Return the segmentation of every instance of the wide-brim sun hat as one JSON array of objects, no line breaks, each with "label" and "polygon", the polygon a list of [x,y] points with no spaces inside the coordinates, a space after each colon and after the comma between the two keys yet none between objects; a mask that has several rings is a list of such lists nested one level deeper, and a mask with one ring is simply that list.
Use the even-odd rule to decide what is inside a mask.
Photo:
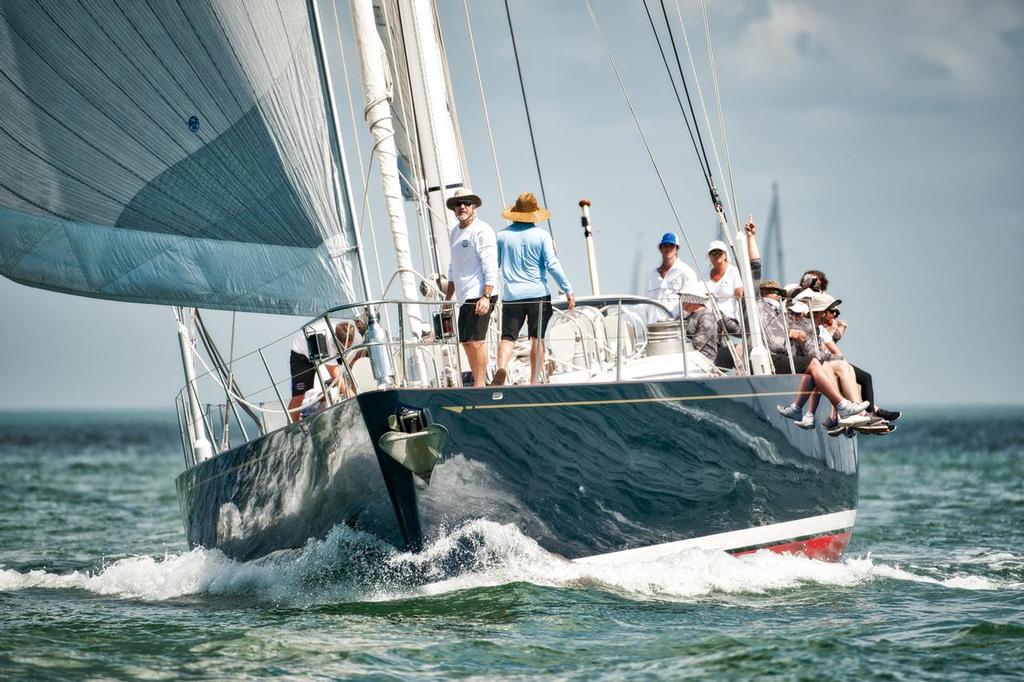
[{"label": "wide-brim sun hat", "polygon": [[825,292],[819,292],[810,297],[809,305],[812,312],[823,312],[831,307],[840,305],[842,301],[833,297]]},{"label": "wide-brim sun hat", "polygon": [[502,217],[513,222],[524,222],[529,223],[549,219],[552,215],[546,208],[539,206],[536,196],[531,192],[524,192],[519,195],[514,205],[503,210]]},{"label": "wide-brim sun hat", "polygon": [[474,193],[468,188],[460,188],[455,191],[453,195],[446,200],[446,207],[450,210],[454,210],[456,201],[470,201],[477,207],[482,206],[482,201],[480,197]]},{"label": "wide-brim sun hat", "polygon": [[709,254],[714,251],[720,250],[728,254],[728,248],[724,241],[718,240],[713,240],[709,245],[707,252]]},{"label": "wide-brim sun hat", "polygon": [[782,288],[778,281],[770,279],[766,280],[762,280],[757,288],[761,291],[767,290],[771,293],[775,293],[783,297],[787,296],[786,289]]}]

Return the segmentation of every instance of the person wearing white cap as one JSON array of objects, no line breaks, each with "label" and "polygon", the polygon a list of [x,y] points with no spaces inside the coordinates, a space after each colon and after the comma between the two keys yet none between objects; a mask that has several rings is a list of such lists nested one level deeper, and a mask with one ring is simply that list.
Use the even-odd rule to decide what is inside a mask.
[{"label": "person wearing white cap", "polygon": [[485,341],[490,318],[495,301],[499,275],[495,232],[488,224],[476,216],[477,209],[482,203],[481,198],[467,188],[457,190],[446,202],[447,207],[453,211],[458,222],[449,231],[450,259],[446,300],[455,296],[460,305],[458,320],[458,336],[469,361],[475,386],[486,385],[487,353]]},{"label": "person wearing white cap", "polygon": [[725,319],[726,328],[731,334],[740,331],[738,298],[742,297],[743,288],[742,279],[738,268],[728,261],[727,245],[723,241],[715,240],[710,243],[707,252],[711,267],[708,276],[708,285],[719,309]]},{"label": "person wearing white cap", "polygon": [[[696,272],[678,258],[679,242],[675,233],[667,232],[662,237],[659,243],[658,248],[661,255],[661,264],[652,270],[649,275],[646,296],[661,303],[670,311],[673,318],[679,318],[679,295],[684,286],[690,282],[697,282],[698,278]],[[661,314],[654,306],[646,306],[652,313]],[[649,318],[647,322],[654,322],[659,320]]]}]

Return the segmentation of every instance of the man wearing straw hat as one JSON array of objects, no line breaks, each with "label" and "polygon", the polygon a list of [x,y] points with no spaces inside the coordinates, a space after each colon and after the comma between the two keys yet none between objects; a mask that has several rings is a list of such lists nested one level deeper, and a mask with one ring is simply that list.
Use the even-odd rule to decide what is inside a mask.
[{"label": "man wearing straw hat", "polygon": [[495,302],[498,277],[495,232],[489,225],[476,217],[476,210],[482,203],[481,198],[467,188],[457,190],[446,202],[446,206],[453,211],[458,221],[449,231],[450,255],[446,300],[450,300],[454,294],[460,304],[458,320],[458,335],[472,370],[474,386],[486,385],[487,353],[485,341],[492,310]]},{"label": "man wearing straw hat", "polygon": [[506,368],[511,357],[513,346],[525,322],[531,343],[531,383],[537,383],[540,369],[544,361],[544,335],[552,314],[551,296],[546,277],[550,273],[567,297],[569,311],[575,307],[575,300],[571,286],[555,254],[551,238],[547,231],[537,226],[536,222],[550,218],[550,211],[538,205],[534,193],[526,192],[519,195],[515,204],[503,211],[502,216],[513,222],[498,235],[498,261],[503,283],[502,335],[498,353],[498,367],[492,385],[503,385],[507,376]]}]

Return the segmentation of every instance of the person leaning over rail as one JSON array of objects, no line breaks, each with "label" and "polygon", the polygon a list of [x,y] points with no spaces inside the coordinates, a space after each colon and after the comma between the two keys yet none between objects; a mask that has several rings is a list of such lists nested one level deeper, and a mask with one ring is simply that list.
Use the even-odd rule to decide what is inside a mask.
[{"label": "person leaning over rail", "polygon": [[719,347],[718,334],[718,325],[714,312],[706,307],[708,299],[706,287],[695,280],[685,283],[678,296],[684,311],[684,326],[687,338],[695,349],[714,363]]},{"label": "person leaning over rail", "polygon": [[[687,283],[699,281],[696,272],[678,258],[679,242],[675,233],[667,232],[662,237],[658,247],[661,257],[661,264],[652,270],[649,275],[646,296],[661,303],[672,312],[672,318],[679,318],[679,294]],[[653,306],[644,306],[655,316],[660,316],[660,310]],[[648,319],[647,322],[657,322],[659,319]]]},{"label": "person leaning over rail", "polygon": [[300,411],[308,391],[317,388],[316,367],[310,357],[310,344],[317,344],[313,339],[319,336],[323,343],[323,355],[326,359],[322,364],[329,376],[329,382],[333,383],[338,379],[341,372],[339,358],[340,352],[354,344],[358,338],[352,321],[341,321],[336,324],[332,334],[325,319],[319,318],[297,332],[293,335],[290,355],[291,397],[288,407],[289,421],[298,421],[301,417]]},{"label": "person leaning over rail", "polygon": [[549,272],[566,295],[570,312],[576,305],[571,285],[556,256],[550,235],[544,229],[537,226],[536,222],[550,218],[550,211],[538,205],[534,193],[525,192],[519,195],[515,204],[502,212],[503,217],[513,222],[498,234],[498,261],[502,279],[503,292],[501,338],[498,353],[498,365],[492,385],[503,385],[507,377],[507,366],[512,354],[513,346],[525,322],[531,343],[531,383],[537,383],[540,369],[544,361],[544,336],[552,314],[551,297],[547,279]]},{"label": "person leaning over rail", "polygon": [[485,341],[493,306],[497,299],[498,271],[495,232],[487,223],[477,217],[477,208],[482,205],[481,198],[467,188],[457,190],[446,202],[446,206],[454,212],[457,222],[449,231],[450,259],[446,300],[455,296],[460,305],[458,319],[458,336],[467,356],[472,371],[474,386],[485,386],[488,359]]}]

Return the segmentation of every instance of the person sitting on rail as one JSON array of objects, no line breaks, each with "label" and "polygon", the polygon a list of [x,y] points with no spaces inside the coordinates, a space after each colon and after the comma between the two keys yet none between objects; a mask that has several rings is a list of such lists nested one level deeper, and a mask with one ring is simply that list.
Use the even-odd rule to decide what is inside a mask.
[{"label": "person sitting on rail", "polygon": [[[841,339],[847,330],[847,323],[839,319],[839,302],[830,305],[830,314],[819,316],[819,339],[826,347],[839,351],[835,343]],[[856,365],[851,365],[865,400],[870,402],[869,413],[890,422],[894,421],[901,416],[901,411],[883,409],[874,401],[873,379],[871,374]],[[819,270],[809,270],[804,273],[798,286],[796,296],[810,296],[816,293],[826,293],[829,285],[829,281],[825,273]]]},{"label": "person sitting on rail", "polygon": [[[693,269],[678,258],[679,250],[679,242],[675,233],[667,232],[662,237],[658,247],[661,257],[661,264],[652,270],[649,275],[646,296],[661,303],[671,312],[672,319],[678,319],[680,312],[679,294],[688,282],[696,282],[699,278]],[[650,317],[661,316],[660,310],[653,306],[645,306],[645,310],[652,311]],[[659,319],[647,319],[646,322],[655,322]]]},{"label": "person sitting on rail", "polygon": [[679,294],[680,302],[684,312],[684,325],[687,337],[695,349],[714,362],[719,350],[718,333],[718,324],[714,312],[706,307],[708,298],[706,286],[693,280],[683,285]]},{"label": "person sitting on rail", "polygon": [[[813,348],[806,345],[807,332],[799,328],[791,328],[782,305],[783,290],[775,280],[764,280],[760,286],[759,310],[765,333],[765,341],[772,358],[776,373],[803,373],[805,378],[802,382],[797,402],[787,407],[779,407],[779,412],[788,418],[797,419],[807,395],[812,389],[826,396],[833,405],[833,409],[839,417],[846,418],[863,411],[867,405],[855,399],[856,387],[847,363],[829,358],[823,362]],[[814,426],[814,413],[812,409],[797,424],[806,429]],[[846,398],[837,385],[842,378],[848,396],[852,395],[854,400]],[[797,350],[793,348],[794,343],[798,345]]]}]

